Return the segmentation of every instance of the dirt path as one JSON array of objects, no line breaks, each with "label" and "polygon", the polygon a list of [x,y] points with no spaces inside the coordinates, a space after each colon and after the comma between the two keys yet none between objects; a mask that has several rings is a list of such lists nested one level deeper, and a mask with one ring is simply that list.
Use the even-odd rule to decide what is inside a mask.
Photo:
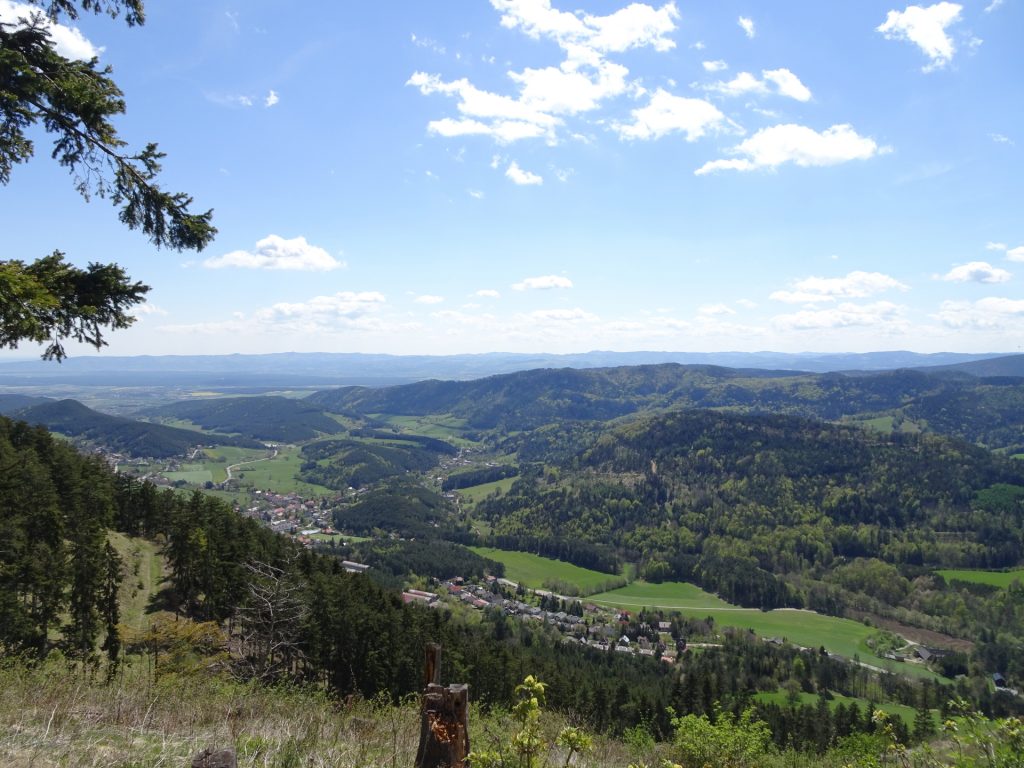
[{"label": "dirt path", "polygon": [[271,455],[257,459],[244,462],[240,462],[229,466],[226,469],[226,481],[230,481],[232,478],[232,471],[241,467],[276,458],[278,454],[278,449],[274,448]]}]

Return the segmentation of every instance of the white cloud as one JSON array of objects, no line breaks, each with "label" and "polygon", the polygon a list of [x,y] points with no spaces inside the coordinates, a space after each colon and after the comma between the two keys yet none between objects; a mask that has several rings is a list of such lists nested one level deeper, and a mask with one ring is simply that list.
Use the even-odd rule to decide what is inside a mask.
[{"label": "white cloud", "polygon": [[728,69],[728,64],[722,60],[717,60],[713,61],[705,61],[701,63],[705,71],[713,73],[723,71]]},{"label": "white cloud", "polygon": [[279,97],[275,90],[271,89],[267,95],[264,100],[264,106],[268,108],[275,106],[279,101]]},{"label": "white cloud", "polygon": [[285,239],[277,235],[272,234],[257,242],[254,251],[237,250],[217,257],[207,258],[202,265],[212,269],[231,267],[255,269],[308,271],[328,271],[345,267],[345,262],[337,260],[322,248],[309,244],[303,236],[290,239]]},{"label": "white cloud", "polygon": [[1010,249],[1007,244],[1000,242],[988,242],[986,245],[986,250],[995,251],[1003,251],[1008,261],[1019,262],[1024,262],[1024,245],[1018,246]]},{"label": "white cloud", "polygon": [[96,46],[86,38],[78,28],[52,22],[43,14],[38,6],[6,0],[0,0],[0,21],[13,25],[22,19],[28,20],[37,14],[43,18],[42,25],[50,35],[57,53],[69,59],[87,61],[100,56],[105,48]]},{"label": "white cloud", "polygon": [[753,39],[756,34],[756,29],[754,21],[751,18],[740,16],[737,23],[744,31],[747,37]]},{"label": "white cloud", "polygon": [[828,309],[812,309],[773,317],[772,324],[778,329],[784,331],[822,330],[864,326],[879,327],[891,332],[906,328],[903,316],[906,308],[890,302],[881,301],[863,305],[847,302]]},{"label": "white cloud", "polygon": [[600,319],[597,316],[578,307],[571,309],[546,309],[536,310],[525,315],[532,321],[551,322],[594,322]]},{"label": "white cloud", "polygon": [[729,123],[723,113],[710,103],[704,100],[675,96],[660,88],[652,96],[648,106],[632,110],[632,123],[613,123],[612,127],[622,139],[657,139],[672,133],[684,133],[687,141],[693,142],[710,132],[722,130]]},{"label": "white cloud", "polygon": [[985,13],[990,13],[998,9],[1004,4],[1004,0],[993,0],[984,8]]},{"label": "white cloud", "polygon": [[481,190],[474,189],[470,189],[466,191],[470,196],[477,200],[484,199],[485,193]]},{"label": "white cloud", "polygon": [[141,317],[156,316],[167,316],[169,313],[162,308],[149,302],[146,302],[134,308],[131,313],[137,319],[141,319]]},{"label": "white cloud", "polygon": [[757,303],[748,299],[743,298],[736,301],[737,304],[745,308],[750,309],[756,308],[758,305]]},{"label": "white cloud", "polygon": [[546,275],[544,276],[530,277],[526,278],[522,281],[512,285],[513,290],[520,291],[537,289],[544,290],[559,288],[572,288],[573,284],[571,280],[563,276],[553,275]]},{"label": "white cloud", "polygon": [[444,297],[433,295],[426,294],[418,296],[415,300],[415,303],[431,305],[442,303],[445,301]]},{"label": "white cloud", "polygon": [[762,76],[775,85],[780,95],[789,97],[801,102],[808,102],[812,97],[811,92],[794,73],[784,68],[773,70],[763,71]]},{"label": "white cloud", "polygon": [[956,49],[953,39],[946,33],[946,29],[960,19],[962,5],[950,2],[940,2],[925,8],[913,4],[903,11],[889,10],[886,21],[876,28],[888,39],[909,41],[917,45],[931,62],[922,69],[926,72],[945,67],[952,59]]},{"label": "white cloud", "polygon": [[944,302],[935,317],[948,327],[955,329],[997,330],[1001,329],[1017,331],[1024,330],[1024,301],[999,297],[986,297],[975,302],[953,301]]},{"label": "white cloud", "polygon": [[1003,134],[997,133],[990,133],[989,136],[992,141],[999,144],[1003,144],[1011,146],[1015,146],[1015,142],[1007,136]]},{"label": "white cloud", "polygon": [[504,175],[517,185],[543,185],[543,177],[529,171],[524,170],[513,160],[507,168]]},{"label": "white cloud", "polygon": [[787,303],[805,303],[832,302],[840,299],[863,298],[892,289],[903,291],[909,290],[908,286],[885,274],[876,272],[853,271],[841,278],[826,278],[813,276],[795,282],[792,290],[775,291],[770,295],[771,299]]},{"label": "white cloud", "polygon": [[492,6],[501,13],[501,25],[509,29],[517,29],[535,39],[548,38],[561,48],[565,58],[559,65],[506,72],[516,91],[515,95],[505,95],[477,88],[465,78],[450,82],[424,72],[415,72],[406,83],[426,95],[438,93],[457,98],[458,118],[448,117],[428,122],[428,132],[445,137],[483,135],[503,144],[526,139],[542,138],[551,144],[558,143],[558,130],[564,126],[566,118],[595,110],[608,100],[625,93],[641,91],[640,86],[629,81],[627,67],[609,60],[608,55],[649,46],[658,51],[670,51],[676,44],[668,35],[674,31],[678,12],[671,1],[659,8],[636,2],[606,16],[562,11],[552,8],[550,0],[491,0]]},{"label": "white cloud", "polygon": [[763,81],[748,72],[740,72],[732,80],[725,82],[717,82],[703,87],[705,90],[717,92],[727,96],[736,96],[748,94],[767,95],[773,92],[803,102],[809,101],[812,96],[811,92],[794,73],[787,69],[762,70]]},{"label": "white cloud", "polygon": [[496,290],[492,289],[480,289],[475,292],[476,296],[488,298],[500,298],[500,292]]},{"label": "white cloud", "polygon": [[951,282],[976,282],[989,284],[1006,282],[1011,279],[1011,275],[1008,271],[994,267],[988,263],[975,261],[953,268],[940,279]]},{"label": "white cloud", "polygon": [[829,166],[860,159],[867,159],[885,150],[879,148],[873,139],[861,136],[849,125],[835,125],[820,133],[808,127],[794,124],[782,124],[760,130],[729,152],[746,157],[710,161],[695,171],[696,175],[703,175],[713,171],[724,170],[749,171],[762,168],[774,169],[781,165],[791,162],[802,167]]}]

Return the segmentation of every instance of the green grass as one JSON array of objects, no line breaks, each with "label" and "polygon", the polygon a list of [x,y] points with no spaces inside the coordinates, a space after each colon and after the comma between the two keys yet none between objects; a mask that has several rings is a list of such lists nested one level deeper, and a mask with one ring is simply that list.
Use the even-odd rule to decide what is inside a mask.
[{"label": "green grass", "polygon": [[992,586],[1000,588],[1006,588],[1014,581],[1024,582],[1024,569],[1017,569],[1010,571],[991,571],[964,569],[944,569],[935,571],[948,581],[955,580]]},{"label": "green grass", "polygon": [[159,591],[165,576],[165,563],[158,544],[141,538],[131,538],[121,533],[110,531],[107,538],[124,561],[125,576],[121,589],[121,624],[137,629],[143,629],[147,624],[146,613],[151,597]]},{"label": "green grass", "polygon": [[502,550],[484,547],[470,547],[473,551],[482,556],[501,562],[505,565],[505,577],[533,589],[544,589],[546,583],[559,582],[574,586],[581,595],[589,594],[604,587],[611,582],[620,577],[584,568],[565,562],[528,553]]},{"label": "green grass", "polygon": [[332,490],[321,486],[304,482],[297,478],[302,459],[297,446],[279,446],[278,454],[275,458],[244,466],[234,473],[234,477],[239,479],[242,485],[271,490],[278,493],[298,493],[307,497],[313,497],[334,494]]},{"label": "green grass", "polygon": [[467,447],[477,444],[467,439],[463,436],[467,429],[467,420],[448,415],[437,415],[415,416],[379,414],[371,414],[372,418],[398,428],[405,433],[427,436],[446,440],[456,445]]},{"label": "green grass", "polygon": [[512,477],[457,490],[458,494],[466,501],[474,504],[495,493],[502,495],[507,492],[517,478]]},{"label": "green grass", "polygon": [[[880,703],[874,702],[874,708],[879,709],[894,717],[900,717],[908,728],[913,728],[916,711],[911,707],[904,705],[890,702]],[[830,709],[834,711],[840,704],[847,706],[851,703],[855,703],[862,712],[873,703],[866,699],[847,696],[833,692],[832,699],[828,701]],[[760,702],[777,704],[784,707],[790,704],[788,692],[781,690],[773,693],[763,692],[754,695],[754,699]],[[799,692],[797,705],[806,705],[817,706],[819,698],[818,694]],[[932,712],[937,730],[941,724],[935,711]]]},{"label": "green grass", "polygon": [[213,480],[213,476],[210,471],[197,464],[183,464],[181,470],[175,471],[166,471],[161,474],[169,480],[174,481],[182,481],[194,485],[200,485]]},{"label": "green grass", "polygon": [[779,637],[799,646],[813,648],[821,647],[852,660],[856,654],[863,663],[908,675],[942,680],[946,679],[917,664],[895,663],[877,657],[864,641],[878,630],[852,620],[822,615],[808,611],[786,610],[764,611],[733,606],[691,584],[678,582],[655,584],[634,582],[625,587],[589,597],[588,602],[635,611],[645,607],[674,611],[696,618],[712,617],[717,625],[751,629],[761,637]]}]

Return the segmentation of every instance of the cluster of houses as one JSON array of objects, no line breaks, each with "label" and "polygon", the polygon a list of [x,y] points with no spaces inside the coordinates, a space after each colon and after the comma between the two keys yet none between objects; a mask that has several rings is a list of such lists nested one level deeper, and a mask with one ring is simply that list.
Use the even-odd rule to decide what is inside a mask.
[{"label": "cluster of houses", "polygon": [[[508,594],[519,592],[519,585],[511,580],[488,577],[486,585],[468,583],[460,577],[443,582],[438,593],[410,588],[403,593],[404,602],[418,602],[437,608],[452,602],[459,602],[477,610],[496,609],[511,617],[547,624],[562,634],[565,642],[589,646],[599,650],[658,658],[667,663],[674,663],[686,646],[685,640],[672,639],[670,622],[661,622],[655,627],[639,624],[632,639],[623,629],[632,624],[630,614],[589,604],[582,607],[583,616],[563,610],[550,610]],[[574,599],[542,590],[529,590],[534,595],[560,604],[571,603]]]}]

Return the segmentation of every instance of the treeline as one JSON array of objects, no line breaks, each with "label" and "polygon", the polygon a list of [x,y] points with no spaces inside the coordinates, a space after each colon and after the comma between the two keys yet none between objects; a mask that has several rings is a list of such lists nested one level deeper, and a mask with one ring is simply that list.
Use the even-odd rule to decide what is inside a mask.
[{"label": "treeline", "polygon": [[618,576],[621,571],[621,562],[615,553],[608,547],[584,541],[553,538],[546,538],[521,534],[499,534],[477,537],[478,545],[500,549],[525,552],[563,561],[582,567]]},{"label": "treeline", "polygon": [[351,439],[330,439],[307,444],[301,449],[304,461],[301,465],[299,476],[302,480],[337,490],[366,487],[382,480],[412,471],[426,471],[438,463],[440,455],[436,448],[412,442],[393,444],[374,443]]},{"label": "treeline", "polygon": [[468,525],[454,522],[450,502],[435,492],[411,482],[403,480],[394,480],[362,494],[351,504],[336,508],[333,513],[333,520],[336,528],[358,535],[392,534],[405,538],[448,538],[460,542],[469,537]]},{"label": "treeline", "polygon": [[341,425],[317,406],[307,401],[277,396],[255,396],[184,401],[142,411],[145,416],[166,417],[189,420],[209,430],[237,434],[255,439],[295,443],[313,439],[322,434],[336,434],[342,431]]},{"label": "treeline", "polygon": [[410,577],[416,576],[441,580],[447,580],[458,576],[483,581],[486,575],[503,577],[506,569],[503,563],[481,556],[464,546],[444,540],[398,540],[384,539],[354,543],[348,549],[349,558],[371,566],[370,575],[376,577],[379,572],[395,578],[388,581],[399,586]]},{"label": "treeline", "polygon": [[485,467],[449,475],[442,483],[442,490],[446,491],[462,489],[493,482],[517,476],[519,471],[517,466],[504,464],[489,467]]}]

